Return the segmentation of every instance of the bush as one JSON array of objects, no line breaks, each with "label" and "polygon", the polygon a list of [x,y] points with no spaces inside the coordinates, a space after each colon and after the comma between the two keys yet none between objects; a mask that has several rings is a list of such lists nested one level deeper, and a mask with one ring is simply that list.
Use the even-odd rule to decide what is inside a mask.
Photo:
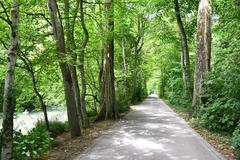
[{"label": "bush", "polygon": [[[55,137],[59,135],[64,132],[68,131],[69,127],[67,122],[62,122],[55,120],[53,121],[49,121],[49,125],[52,138],[53,137]],[[43,121],[38,121],[35,128],[45,128],[45,122]]]},{"label": "bush", "polygon": [[238,158],[240,160],[240,123],[233,133],[232,141],[232,145],[234,148]]},{"label": "bush", "polygon": [[119,98],[116,100],[116,105],[118,109],[119,114],[120,113],[124,113],[128,111],[129,111],[130,107],[129,108],[130,102],[127,101]]},{"label": "bush", "polygon": [[219,132],[232,133],[237,126],[237,125],[239,121],[240,113],[240,108],[239,110],[240,103],[236,101],[232,100],[225,100],[227,101],[216,99],[214,102],[210,103],[209,103],[207,107],[202,109],[199,115],[200,115],[200,123],[205,127],[211,130],[217,131]]},{"label": "bush", "polygon": [[32,159],[37,158],[43,153],[48,150],[49,147],[53,139],[51,137],[49,133],[45,128],[46,127],[36,127],[29,131],[27,135],[24,135],[20,132],[14,132],[14,138],[13,147],[14,145],[13,151],[13,155],[15,160],[21,160],[29,158]]},{"label": "bush", "polygon": [[98,113],[97,112],[97,111],[91,108],[89,108],[88,107],[87,112],[88,117],[96,117]]},{"label": "bush", "polygon": [[[50,136],[54,137],[68,130],[68,124],[66,123],[61,122],[57,121],[50,121],[49,124],[50,122],[51,133],[48,132],[43,121],[39,121],[33,129],[29,131],[27,135],[23,135],[22,133],[18,131],[14,131],[13,153],[13,156],[14,160],[18,160],[31,159],[39,158],[41,154],[48,150],[48,149],[52,144],[56,145],[58,144],[54,143],[53,138]],[[0,148],[1,146],[1,138],[0,140]],[[1,136],[2,132],[0,132]]]}]

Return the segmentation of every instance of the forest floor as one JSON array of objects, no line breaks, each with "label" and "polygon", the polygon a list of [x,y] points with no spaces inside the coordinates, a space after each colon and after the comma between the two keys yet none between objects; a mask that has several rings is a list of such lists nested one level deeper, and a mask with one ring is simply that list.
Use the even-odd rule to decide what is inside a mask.
[{"label": "forest floor", "polygon": [[188,114],[187,108],[184,108],[176,106],[170,105],[171,104],[167,101],[165,101],[176,113],[186,121],[187,121],[190,126],[199,134],[210,144],[220,153],[229,160],[236,160],[236,155],[235,157],[234,151],[230,144],[230,138],[229,136],[225,136],[217,133],[212,132],[206,129],[199,125],[199,124],[196,120],[192,119],[190,121]]}]

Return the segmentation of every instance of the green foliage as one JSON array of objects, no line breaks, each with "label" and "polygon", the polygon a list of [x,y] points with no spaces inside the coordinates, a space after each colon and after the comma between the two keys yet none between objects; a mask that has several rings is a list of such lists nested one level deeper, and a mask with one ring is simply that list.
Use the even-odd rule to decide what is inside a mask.
[{"label": "green foliage", "polygon": [[[49,121],[50,133],[52,137],[55,137],[69,130],[68,122],[61,122],[56,120],[54,121]],[[45,122],[43,121],[38,121],[35,127],[37,129],[46,128],[45,126]]]},{"label": "green foliage", "polygon": [[14,143],[13,141],[14,146],[13,151],[14,159],[17,160],[21,160],[30,158],[32,159],[37,158],[48,149],[50,145],[53,140],[50,135],[50,133],[44,128],[46,127],[36,127],[29,131],[27,135],[24,135],[20,132],[14,132]]},{"label": "green foliage", "polygon": [[208,104],[208,106],[203,108],[200,114],[200,123],[206,127],[210,129],[215,131],[222,132],[230,133],[234,130],[237,125],[238,121],[239,123],[240,112],[239,108],[240,104],[239,102],[231,100],[226,100],[225,98],[225,103],[223,99],[215,99],[215,101],[213,102]]},{"label": "green foliage", "polygon": [[[240,58],[239,54],[240,46],[239,48],[240,39],[238,38],[240,35],[240,30],[236,29],[239,24],[239,4],[237,4],[235,0],[230,0],[232,1],[221,3],[223,2],[216,2],[216,11],[219,17],[219,18],[214,25],[214,29],[215,35],[214,44],[215,56],[213,60],[213,70],[209,76],[208,82],[204,82],[204,87],[203,100],[205,105],[202,109],[200,114],[200,122],[206,127],[219,132],[223,132],[232,133],[235,129],[240,119]],[[232,8],[231,12],[227,12],[228,8]],[[236,4],[236,7],[231,7]]]},{"label": "green foliage", "polygon": [[97,115],[97,111],[93,109],[90,109],[90,107],[87,111],[88,118],[89,117],[96,117]]},{"label": "green foliage", "polygon": [[232,145],[234,148],[237,155],[238,159],[240,159],[240,123],[237,128],[236,126],[235,132],[234,130],[232,140]]},{"label": "green foliage", "polygon": [[[56,121],[50,121],[50,126],[52,131],[50,134],[46,129],[45,124],[41,121],[39,121],[34,128],[25,135],[18,131],[14,131],[13,153],[13,156],[14,160],[16,160],[33,159],[38,158],[49,149],[49,147],[58,145],[58,141],[54,141],[52,137],[54,137],[68,130],[68,125],[69,124]],[[0,138],[0,146],[2,146],[2,142]],[[0,137],[2,133],[3,132],[0,132]]]},{"label": "green foliage", "polygon": [[[147,0],[128,2],[120,0],[115,2],[114,17],[115,24],[114,29],[115,34],[114,59],[115,84],[116,92],[116,105],[120,113],[127,111],[130,104],[139,102],[148,95],[148,91],[157,91],[161,98],[165,98],[172,104],[179,106],[184,110],[188,110],[191,106],[192,99],[184,95],[181,62],[181,51],[178,28],[174,11],[174,5],[165,0]],[[240,32],[239,28],[240,18],[240,5],[238,0],[213,0],[213,32],[213,45],[212,69],[208,81],[204,82],[203,105],[198,115],[201,124],[212,130],[231,133],[235,130],[233,139],[236,141],[239,129],[235,129],[239,122],[240,112],[240,58],[239,54],[240,48]],[[47,15],[48,11],[44,1],[31,0],[21,4],[20,19],[19,33],[20,41],[20,53],[27,57],[35,75],[37,88],[43,97],[47,106],[65,106],[64,91],[60,74],[51,27],[43,15]],[[100,75],[102,66],[102,48],[105,31],[103,31],[104,23],[104,6],[84,4],[85,20],[90,36],[89,42],[85,54],[85,69],[87,88],[86,106],[88,116],[95,116],[99,110],[100,91]],[[26,71],[27,67],[19,57],[17,63],[15,92],[16,100],[16,111],[21,112],[25,110],[31,111],[40,109],[38,100],[34,93],[31,74]],[[36,156],[46,149],[50,142],[48,134],[45,130],[45,125],[42,121],[37,123],[36,128],[29,132],[28,137],[18,132],[15,133],[15,143],[19,148],[15,151],[19,156]],[[179,0],[182,20],[187,36],[190,54],[191,81],[193,82],[193,74],[196,48],[195,43],[196,25],[198,1],[186,0]],[[9,38],[9,26],[0,18],[0,62],[0,76],[5,77],[6,67]],[[74,25],[73,36],[76,43],[75,53],[79,53],[83,36],[83,31],[77,18]],[[68,129],[67,124],[55,121],[50,121],[51,136],[55,137]],[[4,78],[0,80],[0,106],[2,106],[3,96]],[[70,0],[70,17],[73,17],[74,7],[77,1]],[[65,60],[75,66],[79,66],[79,62],[72,62],[70,52]],[[59,9],[62,16],[65,7],[64,2],[58,1]],[[0,16],[7,18],[1,5],[0,7]],[[10,1],[5,0],[3,4],[6,8],[10,8]],[[66,16],[62,18],[64,31],[66,31]],[[126,64],[126,72],[123,65],[124,57]],[[23,12],[37,14],[32,16]],[[41,151],[36,150],[37,146],[41,147]],[[126,42],[124,47],[122,42],[123,38]],[[125,58],[122,54],[125,47]]]}]

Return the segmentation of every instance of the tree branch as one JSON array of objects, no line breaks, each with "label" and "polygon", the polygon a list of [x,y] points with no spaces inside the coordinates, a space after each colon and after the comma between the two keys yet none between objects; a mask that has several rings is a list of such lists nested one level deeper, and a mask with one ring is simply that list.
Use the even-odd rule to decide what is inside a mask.
[{"label": "tree branch", "polygon": [[40,16],[44,18],[51,27],[52,25],[52,24],[48,18],[42,13],[35,13],[23,12],[27,15],[34,16]]},{"label": "tree branch", "polygon": [[8,12],[4,5],[2,1],[0,1],[0,4],[3,9],[3,13],[5,13],[5,16],[8,18],[5,18],[1,16],[0,15],[0,19],[4,20],[6,22],[10,25],[11,25],[11,21],[9,16],[8,13]]},{"label": "tree branch", "polygon": [[5,49],[8,50],[8,48],[4,41],[1,39],[0,40],[0,41]]}]

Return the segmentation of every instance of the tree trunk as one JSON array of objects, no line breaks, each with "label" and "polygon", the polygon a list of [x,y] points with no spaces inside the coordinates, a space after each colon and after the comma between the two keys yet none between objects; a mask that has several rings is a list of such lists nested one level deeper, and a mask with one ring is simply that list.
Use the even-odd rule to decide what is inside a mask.
[{"label": "tree trunk", "polygon": [[132,76],[133,84],[133,89],[132,100],[131,98],[132,103],[134,103],[138,102],[139,96],[138,98],[137,92],[138,94],[138,82],[140,79],[138,72],[139,72],[139,62],[138,58],[137,45],[134,50],[134,63],[135,69],[134,67]]},{"label": "tree trunk", "polygon": [[29,71],[31,72],[31,74],[33,86],[34,91],[38,98],[40,103],[40,106],[44,114],[44,119],[46,127],[47,130],[50,131],[50,129],[48,117],[46,106],[44,102],[44,98],[43,97],[38,90],[37,87],[36,82],[37,84],[33,70]]},{"label": "tree trunk", "polygon": [[38,98],[40,103],[40,106],[44,114],[44,119],[46,127],[47,130],[50,131],[50,129],[48,117],[46,106],[44,102],[43,96],[39,93],[37,89],[36,84],[33,84],[34,91]]},{"label": "tree trunk", "polygon": [[106,23],[105,26],[105,31],[106,37],[105,35],[104,52],[104,58],[102,74],[101,78],[100,95],[101,103],[100,105],[101,109],[98,115],[97,120],[104,120],[113,118],[116,119],[118,118],[118,113],[115,104],[115,90],[114,83],[115,79],[114,74],[114,15],[114,11],[113,0],[105,0],[104,4],[105,14]]},{"label": "tree trunk", "polygon": [[[65,17],[67,17],[65,21],[66,33],[66,37],[67,51],[70,52],[72,59],[72,63],[74,64],[70,64],[70,69],[71,75],[73,82],[73,88],[76,104],[78,115],[80,127],[84,126],[83,123],[84,119],[83,118],[83,110],[81,104],[81,99],[80,90],[78,82],[77,69],[76,70],[77,60],[76,46],[74,34],[75,27],[75,23],[79,7],[79,5],[80,1],[78,0],[77,1],[76,7],[73,14],[74,15],[73,18],[70,18],[70,5],[69,0],[64,0],[65,8]],[[71,19],[73,20],[70,20]]]},{"label": "tree trunk", "polygon": [[86,110],[86,103],[85,99],[86,95],[86,88],[85,71],[85,67],[84,63],[85,55],[85,50],[89,39],[89,35],[85,22],[83,7],[83,0],[80,0],[80,13],[81,25],[83,29],[84,35],[84,37],[81,48],[80,53],[79,59],[80,63],[79,67],[80,73],[81,82],[82,88],[81,100],[81,104],[83,112],[83,124],[84,128],[90,127],[89,126],[89,122]]},{"label": "tree trunk", "polygon": [[127,74],[127,70],[126,55],[125,40],[124,29],[122,29],[122,42],[121,44],[122,48],[122,52],[123,66],[124,83],[124,94],[125,98],[128,98],[128,89]]},{"label": "tree trunk", "polygon": [[40,106],[44,114],[44,119],[46,127],[47,130],[50,131],[50,129],[48,117],[46,106],[44,102],[44,98],[43,97],[38,90],[37,87],[36,82],[37,84],[36,79],[34,74],[34,70],[33,72],[32,67],[31,69],[29,68],[30,70],[29,71],[31,75],[32,79],[33,87],[33,89],[39,100],[40,104]]},{"label": "tree trunk", "polygon": [[7,71],[6,75],[4,91],[3,108],[3,114],[2,135],[2,144],[1,159],[4,160],[11,160],[13,155],[12,156],[13,142],[13,122],[15,106],[14,87],[15,71],[15,67],[17,58],[18,42],[18,32],[19,12],[19,8],[18,3],[14,0],[12,1],[11,16],[11,34],[10,36],[11,42],[8,55]]},{"label": "tree trunk", "polygon": [[57,0],[48,0],[48,8],[52,23],[54,35],[56,42],[57,53],[59,58],[59,63],[63,78],[63,82],[65,94],[66,104],[67,106],[68,120],[70,128],[71,136],[74,137],[80,136],[81,134],[77,112],[75,97],[75,96],[73,88],[73,82],[69,65],[66,61],[66,49],[65,44],[64,33],[61,20],[60,15],[56,1]]},{"label": "tree trunk", "polygon": [[195,70],[194,85],[194,93],[193,98],[192,105],[194,108],[195,111],[197,109],[195,108],[201,104],[202,85],[202,81],[206,80],[208,76],[208,72],[210,71],[211,51],[211,4],[210,0],[201,0],[199,6],[198,14],[197,35],[197,41],[196,62]]},{"label": "tree trunk", "polygon": [[44,119],[46,127],[49,132],[51,131],[48,118],[47,109],[47,108],[44,102],[43,96],[42,96],[36,89],[35,94],[37,94],[40,104],[42,110],[44,114]]},{"label": "tree trunk", "polygon": [[125,40],[124,30],[122,30],[122,45],[121,43],[122,47],[122,52],[123,66],[123,72],[125,79],[127,76],[127,70],[126,55]]},{"label": "tree trunk", "polygon": [[180,12],[179,4],[178,0],[174,0],[175,8],[176,17],[179,30],[180,39],[181,43],[181,47],[182,51],[181,58],[182,72],[184,87],[185,95],[188,97],[192,97],[192,90],[191,79],[190,66],[189,51],[187,39],[186,33],[184,28],[183,25]]},{"label": "tree trunk", "polygon": [[44,114],[44,119],[46,127],[47,130],[50,131],[49,122],[48,118],[47,111],[43,96],[40,93],[37,87],[37,83],[36,78],[34,72],[33,66],[31,62],[25,55],[21,55],[19,54],[18,56],[24,63],[26,67],[26,68],[30,75],[32,79],[32,82],[33,90],[38,98],[40,105],[41,108]]}]

